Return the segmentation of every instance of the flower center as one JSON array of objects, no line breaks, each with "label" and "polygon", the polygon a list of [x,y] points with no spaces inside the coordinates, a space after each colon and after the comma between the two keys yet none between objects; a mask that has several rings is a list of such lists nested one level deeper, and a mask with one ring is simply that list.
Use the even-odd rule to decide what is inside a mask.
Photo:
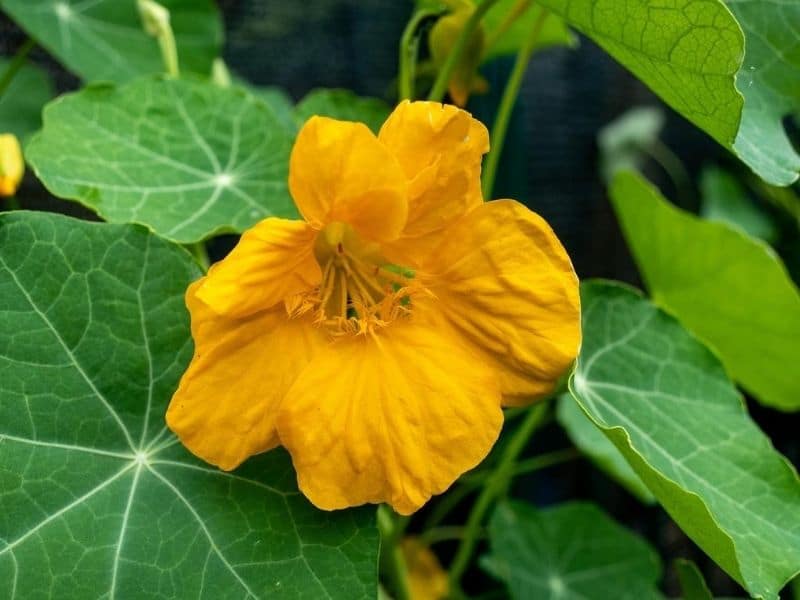
[{"label": "flower center", "polygon": [[321,284],[317,289],[297,299],[289,308],[290,314],[297,315],[313,310],[316,314],[316,320],[335,334],[371,332],[410,312],[414,273],[388,263],[381,254],[379,245],[361,239],[351,226],[334,221],[317,234],[313,252],[322,272]]}]

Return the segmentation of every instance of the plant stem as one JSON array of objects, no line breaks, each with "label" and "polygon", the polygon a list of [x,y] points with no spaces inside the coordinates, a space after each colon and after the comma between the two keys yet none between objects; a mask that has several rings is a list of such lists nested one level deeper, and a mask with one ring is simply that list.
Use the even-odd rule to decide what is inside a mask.
[{"label": "plant stem", "polygon": [[439,9],[431,8],[416,10],[409,21],[401,37],[399,52],[399,72],[398,76],[399,100],[413,100],[415,93],[416,64],[418,53],[419,37],[416,33],[421,23],[427,18],[440,14],[445,9],[443,7]]},{"label": "plant stem", "polygon": [[37,43],[29,37],[18,50],[14,56],[0,79],[0,98],[4,94],[16,75],[23,66],[28,55]]},{"label": "plant stem", "polygon": [[512,112],[518,96],[527,66],[533,52],[540,33],[548,14],[543,8],[534,24],[531,32],[518,52],[515,61],[512,71],[504,91],[491,133],[491,148],[486,160],[483,179],[483,197],[490,200],[493,189],[497,170]]},{"label": "plant stem", "polygon": [[381,539],[381,566],[388,578],[394,592],[393,599],[398,600],[411,600],[411,596],[407,576],[407,571],[404,558],[398,542],[401,534],[398,530],[391,510],[385,505],[381,505],[377,512],[378,523]]},{"label": "plant stem", "polygon": [[673,182],[680,197],[684,202],[691,198],[691,190],[692,188],[691,179],[685,167],[680,159],[669,147],[659,140],[657,138],[652,144],[645,147],[644,150],[663,170]]},{"label": "plant stem", "polygon": [[450,567],[449,575],[451,594],[460,596],[460,580],[469,564],[478,541],[478,537],[484,517],[495,500],[506,493],[514,471],[515,461],[527,444],[533,433],[541,426],[548,411],[549,402],[543,401],[531,407],[530,411],[514,433],[504,451],[494,471],[488,478],[468,517],[463,538]]},{"label": "plant stem", "polygon": [[197,243],[187,245],[186,247],[196,260],[203,269],[205,273],[207,271],[210,265],[210,259],[205,245],[202,241]]},{"label": "plant stem", "polygon": [[[443,526],[425,530],[419,537],[422,542],[428,546],[441,542],[446,541],[462,539],[465,531],[464,527],[456,526]],[[480,537],[485,537],[485,532],[480,532]]]},{"label": "plant stem", "polygon": [[471,37],[484,15],[498,0],[484,0],[475,9],[468,20],[466,22],[440,71],[428,96],[428,100],[433,101],[441,102],[445,94],[453,72],[460,60],[466,48]]}]

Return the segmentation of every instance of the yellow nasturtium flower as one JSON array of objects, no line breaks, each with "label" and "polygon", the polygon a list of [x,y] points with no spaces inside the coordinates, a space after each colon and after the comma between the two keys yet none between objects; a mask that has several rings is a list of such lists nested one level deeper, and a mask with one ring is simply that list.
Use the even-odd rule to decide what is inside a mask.
[{"label": "yellow nasturtium flower", "polygon": [[427,102],[401,103],[376,136],[365,125],[313,116],[299,132],[290,160],[289,188],[304,220],[265,219],[243,235],[235,249],[186,292],[196,351],[166,414],[169,426],[194,454],[228,471],[251,456],[282,444],[290,452],[302,492],[321,509],[335,509],[386,501],[402,514],[412,513],[484,458],[498,437],[503,418],[501,405],[524,403],[549,392],[577,354],[580,338],[578,285],[570,260],[547,223],[512,199],[484,203],[480,191],[480,158],[489,149],[486,127],[456,107]]},{"label": "yellow nasturtium flower", "polygon": [[411,600],[443,600],[447,597],[449,590],[449,582],[447,573],[442,567],[436,555],[418,539],[413,537],[407,537],[402,540],[400,545],[407,569],[407,575]]},{"label": "yellow nasturtium flower", "polygon": [[0,134],[0,197],[10,197],[14,195],[24,175],[24,162],[22,153],[19,142],[14,134]]}]

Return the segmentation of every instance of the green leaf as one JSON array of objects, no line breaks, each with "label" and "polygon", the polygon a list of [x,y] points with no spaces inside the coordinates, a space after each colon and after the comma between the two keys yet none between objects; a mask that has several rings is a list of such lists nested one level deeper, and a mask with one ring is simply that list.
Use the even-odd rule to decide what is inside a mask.
[{"label": "green leaf", "polygon": [[[23,139],[41,127],[41,111],[43,107],[54,95],[53,87],[49,77],[45,71],[30,64],[25,64],[16,74],[6,90],[0,97],[0,132],[15,134],[19,139]],[[9,65],[9,61],[5,59],[0,59],[0,73],[4,73]]]},{"label": "green leaf", "polygon": [[539,0],[540,4],[563,18],[567,23],[592,39],[660,96],[669,105],[726,147],[732,145],[738,131],[743,100],[735,85],[735,77],[743,59],[744,39],[739,25],[721,0],[675,0],[657,6],[650,0]]},{"label": "green leaf", "polygon": [[295,109],[293,101],[285,91],[278,87],[272,86],[260,87],[252,86],[248,89],[255,95],[267,103],[280,120],[283,125],[294,135],[297,130],[297,123],[295,117]]},{"label": "green leaf", "polygon": [[701,573],[695,564],[691,561],[683,559],[677,559],[674,563],[678,576],[683,594],[683,600],[714,600]]},{"label": "green leaf", "polygon": [[624,173],[617,176],[612,186],[611,196],[624,233],[649,290],[655,302],[677,316],[683,324],[716,350],[732,376],[764,404],[783,410],[800,409],[800,379],[796,374],[796,365],[800,363],[800,294],[777,256],[767,245],[721,223],[709,222],[680,210],[669,203],[639,175]]},{"label": "green leaf", "polygon": [[613,521],[596,506],[586,503],[570,503],[539,511],[523,502],[506,502],[498,506],[490,520],[489,531],[491,552],[484,564],[489,571],[507,584],[512,598],[520,600],[536,599],[577,598],[588,600],[633,600],[660,598],[656,585],[661,573],[659,558],[649,544]]},{"label": "green leaf", "polygon": [[716,357],[673,319],[629,287],[601,282],[583,283],[581,290],[584,338],[576,372],[570,383],[571,392],[594,422],[618,448],[650,490],[687,535],[756,598],[776,599],[779,590],[800,568],[800,483],[794,470],[747,415],[743,401]]},{"label": "green leaf", "polygon": [[0,597],[29,599],[140,598],[375,598],[378,537],[372,509],[324,513],[316,510],[298,493],[288,455],[278,450],[259,456],[233,473],[221,472],[193,458],[166,429],[162,415],[193,350],[182,296],[187,285],[201,274],[185,251],[133,225],[92,224],[51,214],[16,212],[0,216],[0,527]]},{"label": "green leaf", "polygon": [[296,118],[300,126],[313,115],[324,116],[341,120],[356,121],[364,123],[375,133],[379,131],[383,123],[391,112],[391,108],[383,101],[375,98],[361,97],[348,90],[340,89],[318,89],[312,91],[301,100],[296,107]]},{"label": "green leaf", "polygon": [[701,214],[705,219],[722,222],[738,228],[748,235],[770,242],[775,241],[778,235],[778,229],[773,220],[750,200],[746,191],[733,175],[717,168],[707,168],[701,173],[700,186],[702,198],[702,207]]},{"label": "green leaf", "polygon": [[664,113],[661,109],[653,107],[634,107],[604,127],[598,133],[598,144],[600,151],[601,172],[605,181],[610,181],[617,172],[625,170],[639,170],[646,158],[646,153],[657,143],[665,121]]},{"label": "green leaf", "polygon": [[[104,80],[122,83],[139,75],[162,73],[164,69],[158,42],[143,31],[135,0],[0,0],[0,7],[38,42],[74,73],[88,81]],[[185,70],[206,74],[210,72],[212,60],[219,54],[222,41],[222,24],[214,0],[159,0],[170,11],[171,23],[175,35],[181,67]]]},{"label": "green leaf", "polygon": [[207,83],[144,78],[122,87],[95,86],[63,97],[45,107],[43,131],[32,139],[26,150],[28,160],[47,188],[56,196],[80,202],[110,222],[141,222],[165,237],[183,243],[193,243],[221,232],[240,232],[268,216],[295,217],[297,212],[287,190],[288,159],[293,138],[269,107],[240,88],[221,88]]},{"label": "green leaf", "polygon": [[[509,17],[516,17],[515,9],[521,4],[519,0],[500,0],[484,15],[483,24],[487,46],[483,60],[488,60],[498,56],[516,53],[533,30],[540,16],[543,9],[532,2],[528,2],[528,8],[508,25]],[[547,15],[539,33],[534,49],[542,49],[561,46],[573,48],[579,44],[577,38],[562,19],[552,13]]]},{"label": "green leaf", "polygon": [[787,135],[781,120],[792,113],[800,113],[800,29],[800,3],[775,0],[727,0],[727,4],[743,28],[746,40],[745,60],[737,80],[738,87],[745,99],[741,126],[733,148],[741,159],[766,180],[776,185],[788,185],[797,180],[800,173],[800,157]]},{"label": "green leaf", "polygon": [[566,431],[573,443],[601,469],[609,475],[639,499],[647,504],[655,502],[655,498],[631,467],[619,451],[587,416],[575,401],[570,394],[564,394],[559,398],[557,406],[557,418],[559,422]]}]

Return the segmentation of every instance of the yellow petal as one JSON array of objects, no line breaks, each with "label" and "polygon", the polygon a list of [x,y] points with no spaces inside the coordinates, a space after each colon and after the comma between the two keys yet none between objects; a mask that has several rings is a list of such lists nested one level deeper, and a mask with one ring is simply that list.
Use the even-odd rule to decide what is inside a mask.
[{"label": "yellow petal", "polygon": [[282,404],[277,426],[281,442],[291,453],[301,491],[319,508],[330,510],[370,503],[389,502],[400,514],[410,514],[422,506],[432,495],[443,492],[462,474],[476,465],[488,452],[498,436],[502,421],[499,392],[493,375],[454,340],[402,319],[377,334],[339,339],[319,355],[299,377]]},{"label": "yellow petal", "polygon": [[325,344],[318,329],[305,320],[288,320],[283,307],[255,314],[245,319],[231,319],[219,316],[197,299],[194,293],[202,283],[202,279],[187,290],[187,302],[192,318],[192,332],[195,342],[195,354],[167,410],[167,423],[191,452],[206,461],[226,470],[233,469],[250,456],[270,449],[278,445],[274,424],[278,408],[285,394],[299,373]]},{"label": "yellow petal", "polygon": [[552,230],[542,218],[515,201],[501,200],[487,203],[474,210],[446,231],[444,241],[430,255],[428,264],[417,274],[429,287],[435,299],[418,301],[415,311],[419,316],[439,325],[448,324],[498,372],[506,404],[524,403],[551,392],[557,380],[577,357],[581,338],[578,281],[568,256]]},{"label": "yellow petal", "polygon": [[341,121],[315,116],[304,125],[297,137],[290,161],[289,185],[294,200],[306,220],[318,230],[333,222],[343,222],[353,227],[364,237],[376,240],[391,240],[398,236],[405,225],[407,214],[407,181],[397,161],[364,124]]},{"label": "yellow petal", "polygon": [[286,298],[311,289],[320,283],[321,277],[320,269],[313,255],[313,245],[317,232],[305,222],[270,218],[262,221],[244,233],[237,245],[225,259],[213,266],[196,291],[197,298],[219,314],[234,317],[241,317],[275,306]]},{"label": "yellow petal", "polygon": [[433,552],[418,539],[411,537],[406,537],[402,541],[400,546],[408,569],[408,581],[412,600],[442,600],[447,597],[449,589],[448,575]]},{"label": "yellow petal", "polygon": [[14,134],[2,134],[0,137],[0,197],[9,197],[14,195],[24,175],[24,162],[22,153],[19,142]]},{"label": "yellow petal", "polygon": [[487,129],[467,112],[453,106],[432,102],[404,102],[395,109],[380,131],[379,138],[397,158],[410,182],[408,220],[403,236],[414,237],[424,235],[445,227],[482,202],[480,178],[482,156],[490,149]]}]

